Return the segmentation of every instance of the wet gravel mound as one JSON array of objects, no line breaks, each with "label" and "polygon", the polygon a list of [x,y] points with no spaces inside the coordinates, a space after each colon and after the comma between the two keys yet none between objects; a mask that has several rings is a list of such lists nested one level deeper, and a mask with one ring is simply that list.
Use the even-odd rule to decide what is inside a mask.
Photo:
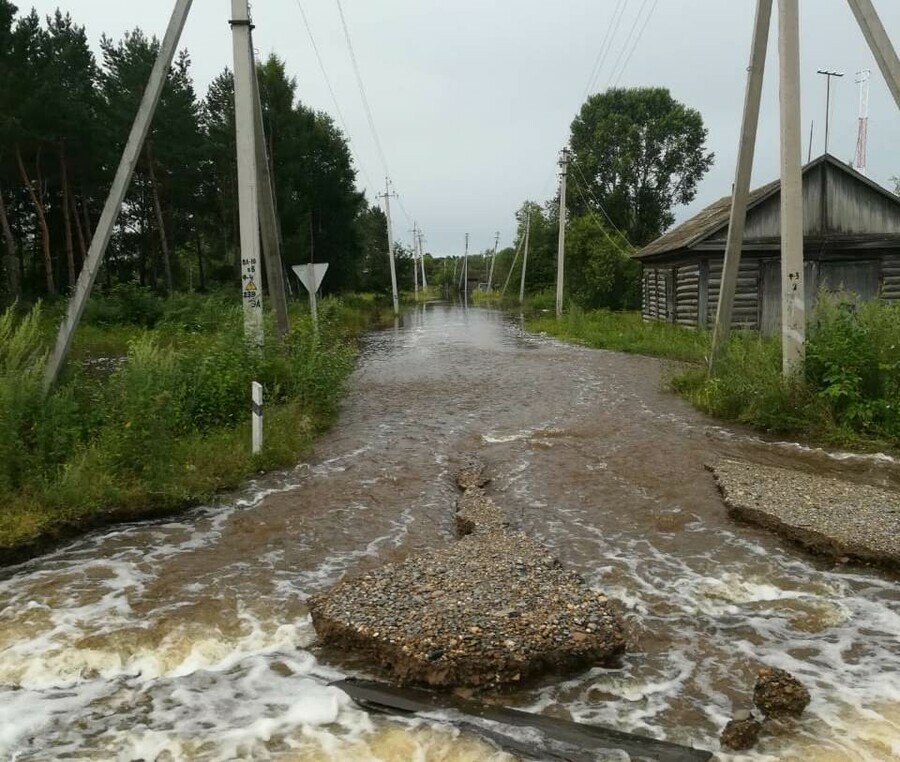
[{"label": "wet gravel mound", "polygon": [[441,686],[483,686],[516,683],[549,671],[613,663],[625,648],[621,619],[607,598],[589,588],[580,576],[564,569],[542,546],[519,533],[487,532],[467,536],[448,548],[430,551],[337,585],[329,592],[309,600],[314,627],[324,642],[362,654],[388,669],[399,681]]},{"label": "wet gravel mound", "polygon": [[838,557],[848,557],[900,568],[900,494],[886,489],[803,472],[724,459],[711,468],[724,499],[731,512],[739,517],[775,530],[815,551]]},{"label": "wet gravel mound", "polygon": [[492,531],[501,531],[508,527],[508,522],[504,511],[490,499],[482,488],[472,487],[465,491],[464,495],[457,502],[456,522],[458,534],[464,536],[477,532]]}]

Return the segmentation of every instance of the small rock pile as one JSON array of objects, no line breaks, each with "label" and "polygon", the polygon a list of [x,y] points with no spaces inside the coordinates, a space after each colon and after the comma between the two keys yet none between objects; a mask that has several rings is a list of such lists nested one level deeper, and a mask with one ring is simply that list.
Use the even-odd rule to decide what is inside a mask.
[{"label": "small rock pile", "polygon": [[[795,720],[800,718],[811,699],[809,691],[791,674],[779,668],[764,667],[758,672],[753,694],[753,703],[767,721]],[[738,711],[724,729],[720,737],[720,742],[723,748],[735,751],[742,751],[750,749],[756,744],[763,729],[763,724],[748,711]]]},{"label": "small rock pile", "polygon": [[580,576],[566,569],[538,543],[520,533],[509,530],[504,513],[483,491],[488,482],[482,465],[472,461],[458,473],[457,482],[464,493],[458,502],[456,521],[461,540],[448,547],[425,552],[358,577],[342,581],[326,593],[310,599],[309,604],[315,630],[325,643],[357,652],[379,664],[402,682],[442,686],[490,686],[517,683],[550,671],[562,671],[588,665],[610,665],[625,648],[622,620],[607,597],[589,588]]}]

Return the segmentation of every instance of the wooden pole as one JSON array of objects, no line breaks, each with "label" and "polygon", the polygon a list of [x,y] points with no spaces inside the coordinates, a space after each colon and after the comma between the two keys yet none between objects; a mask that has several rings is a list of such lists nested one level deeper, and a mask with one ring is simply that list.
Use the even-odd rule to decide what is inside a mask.
[{"label": "wooden pole", "polygon": [[738,157],[722,277],[708,368],[712,372],[727,342],[730,331],[736,287],[740,265],[752,171],[758,128],[761,98],[773,0],[758,0],[746,90]]},{"label": "wooden pole", "polygon": [[177,0],[134,123],[121,158],[120,163],[72,297],[69,302],[66,316],[59,330],[55,347],[45,370],[44,381],[45,390],[49,390],[56,381],[69,351],[74,334],[83,313],[111,237],[136,166],[139,159],[187,18],[193,0]]},{"label": "wooden pole", "polygon": [[525,240],[524,244],[523,263],[521,276],[519,302],[521,306],[524,302],[525,292],[526,273],[529,249],[530,237],[530,224],[531,210],[527,211]]}]

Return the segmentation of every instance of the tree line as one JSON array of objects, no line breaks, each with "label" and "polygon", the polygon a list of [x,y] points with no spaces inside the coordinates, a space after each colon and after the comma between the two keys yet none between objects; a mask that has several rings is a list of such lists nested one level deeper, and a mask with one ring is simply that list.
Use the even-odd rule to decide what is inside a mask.
[{"label": "tree line", "polygon": [[[76,282],[122,151],[161,43],[136,28],[119,40],[101,37],[99,61],[89,46],[85,28],[60,11],[43,19],[33,10],[23,15],[9,0],[0,0],[0,225],[4,247],[0,265],[0,300],[5,303],[67,295]],[[164,292],[238,284],[239,261],[233,73],[225,69],[201,97],[195,92],[189,52],[181,50],[170,70],[159,106],[98,280],[106,287],[132,282]],[[389,290],[386,222],[383,212],[355,189],[356,174],[347,141],[327,114],[312,110],[298,101],[296,81],[287,74],[284,62],[274,55],[258,66],[266,141],[271,152],[285,266],[316,260],[331,262],[326,290]],[[401,255],[400,269],[412,279],[411,262]]]}]

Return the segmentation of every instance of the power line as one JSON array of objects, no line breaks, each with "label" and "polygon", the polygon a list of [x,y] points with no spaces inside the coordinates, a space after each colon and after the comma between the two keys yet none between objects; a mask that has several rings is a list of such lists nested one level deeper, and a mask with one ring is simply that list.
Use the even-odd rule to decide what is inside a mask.
[{"label": "power line", "polygon": [[306,13],[300,0],[294,0],[299,10],[325,82],[327,86],[341,126],[346,135],[351,152],[356,163],[372,191],[377,193],[377,189],[372,181],[353,146],[353,140],[336,97],[335,92],[327,72]]},{"label": "power line", "polygon": [[616,78],[613,86],[618,86],[619,82],[624,74],[646,30],[658,4],[658,0],[654,0],[653,4],[650,9],[641,29],[625,61]]},{"label": "power line", "polygon": [[573,158],[571,164],[575,169],[581,179],[582,185],[594,203],[603,213],[610,226],[633,248],[635,248],[628,239],[626,235],[615,224],[603,206],[592,192],[590,186],[585,177],[576,160]]},{"label": "power line", "polygon": [[[574,184],[580,195],[588,211],[596,221],[607,240],[622,254],[628,257],[632,256],[634,249],[626,237],[625,239],[632,247],[632,251],[628,251],[621,246],[619,242],[610,235],[605,225],[588,203],[580,183],[576,180]],[[625,237],[622,233],[616,229],[620,236]]]},{"label": "power line", "polygon": [[[612,75],[618,70],[627,49],[628,49],[641,18],[650,0],[644,0],[638,10],[623,46],[618,55],[611,69]],[[607,86],[607,90],[612,82],[613,77],[611,75]]]},{"label": "power line", "polygon": [[618,16],[613,15],[613,21],[610,27],[608,37],[609,41],[603,52],[603,58],[591,80],[589,91],[594,93],[600,80],[600,75],[608,57],[619,29],[622,25],[622,20],[625,16],[625,12],[628,8],[628,0],[621,0],[617,9],[619,14]]},{"label": "power line", "polygon": [[604,37],[597,54],[593,68],[588,78],[582,98],[583,102],[591,90],[594,83],[597,79],[610,50],[614,33],[613,30],[618,28],[618,23],[615,23],[618,15],[619,23],[621,20],[621,16],[624,12],[628,0],[618,0],[618,3],[614,10],[612,15]]},{"label": "power line", "polygon": [[337,7],[339,12],[344,34],[363,105],[376,147],[386,174],[391,175],[388,166],[375,123],[355,53],[342,5],[341,0],[336,0]]}]

